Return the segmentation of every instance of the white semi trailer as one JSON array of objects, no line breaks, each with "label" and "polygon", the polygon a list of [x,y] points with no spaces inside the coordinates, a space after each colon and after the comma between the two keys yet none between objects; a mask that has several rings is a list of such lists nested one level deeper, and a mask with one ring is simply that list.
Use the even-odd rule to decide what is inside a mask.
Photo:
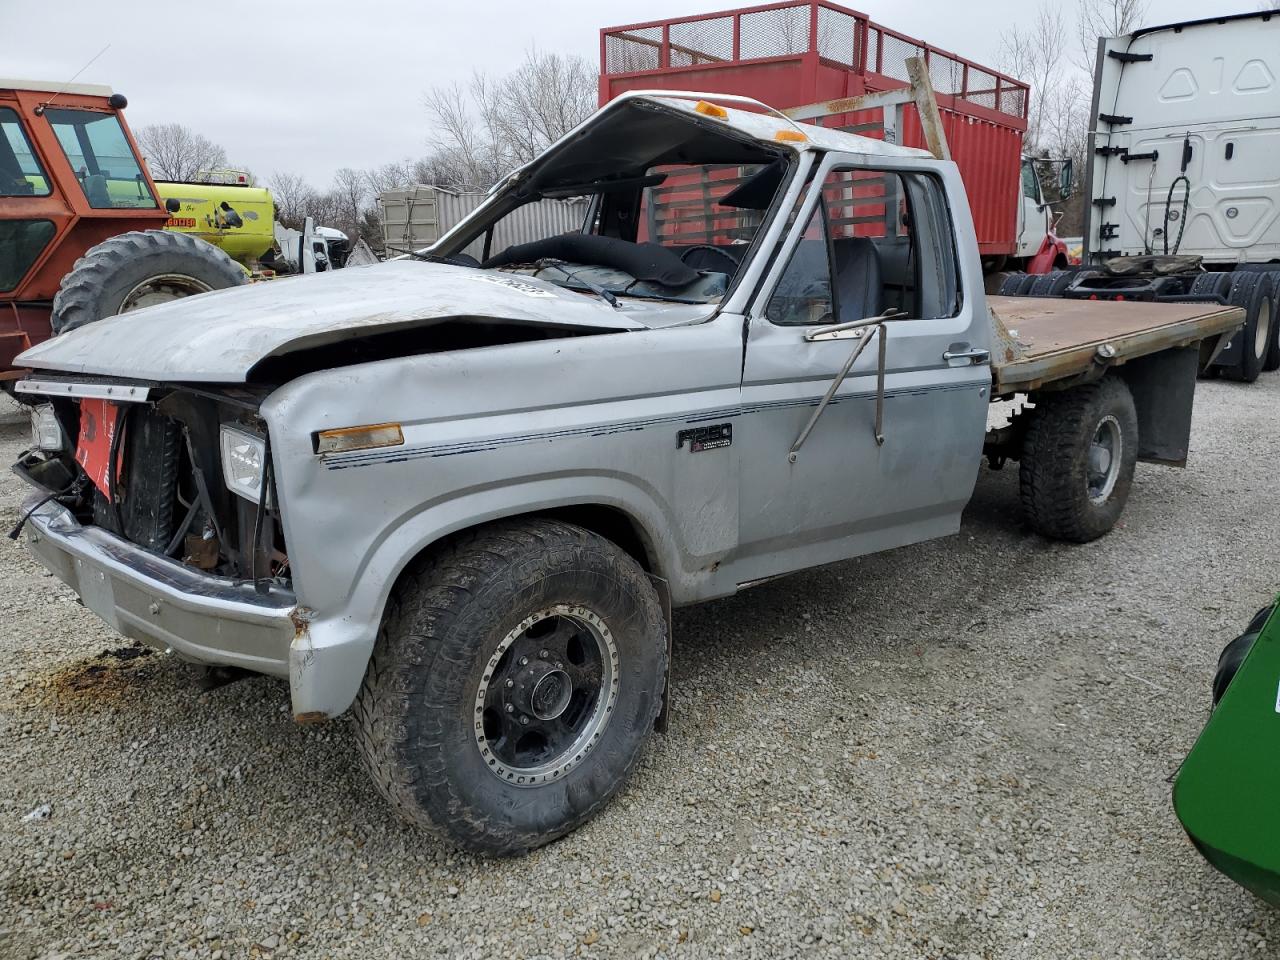
[{"label": "white semi trailer", "polygon": [[1246,309],[1246,325],[1216,359],[1217,371],[1250,382],[1262,371],[1280,368],[1280,325],[1274,322],[1274,308],[1280,304],[1280,12],[1258,12],[1151,27],[1099,40],[1085,180],[1087,200],[1082,268],[1042,277],[1010,277],[1001,293],[1092,299],[1178,301],[1210,299]]}]

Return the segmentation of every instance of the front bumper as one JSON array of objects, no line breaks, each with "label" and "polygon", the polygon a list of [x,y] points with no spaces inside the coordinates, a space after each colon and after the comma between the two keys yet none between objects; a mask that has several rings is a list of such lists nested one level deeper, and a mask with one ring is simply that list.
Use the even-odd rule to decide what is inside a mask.
[{"label": "front bumper", "polygon": [[51,501],[37,506],[45,495],[36,491],[23,504],[24,515],[33,509],[26,525],[28,548],[58,577],[78,594],[85,605],[123,635],[202,664],[235,666],[266,674],[288,677],[291,646],[296,637],[307,629],[293,593],[274,584],[266,593],[258,593],[252,584],[210,575],[156,555],[98,527],[81,525],[67,509]]}]

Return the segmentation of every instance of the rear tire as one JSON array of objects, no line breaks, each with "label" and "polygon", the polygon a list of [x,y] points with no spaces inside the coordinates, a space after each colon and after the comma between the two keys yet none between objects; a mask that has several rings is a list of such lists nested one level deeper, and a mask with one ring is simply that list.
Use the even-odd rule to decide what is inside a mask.
[{"label": "rear tire", "polygon": [[1199,275],[1193,282],[1189,292],[1195,296],[1216,296],[1226,299],[1230,293],[1232,274],[1228,272],[1208,272]]},{"label": "rear tire", "polygon": [[1267,357],[1262,366],[1263,372],[1270,372],[1280,369],[1280,315],[1280,284],[1280,272],[1270,272],[1265,275],[1270,279],[1271,289],[1271,332],[1270,343]]},{"label": "rear tire", "polygon": [[547,519],[495,524],[466,534],[407,572],[395,588],[356,705],[359,747],[375,784],[401,817],[472,851],[492,855],[516,855],[557,839],[593,817],[622,785],[634,767],[659,713],[667,668],[666,627],[658,596],[638,563],[613,543],[581,528]]},{"label": "rear tire", "polygon": [[53,302],[51,324],[54,334],[63,333],[107,317],[138,308],[199,293],[235,286],[248,282],[246,271],[223,251],[196,237],[163,230],[133,231],[115,236],[87,250],[64,278]]},{"label": "rear tire", "polygon": [[1105,376],[1101,380],[1059,393],[1037,395],[1024,441],[1020,465],[1020,491],[1025,520],[1036,532],[1053,539],[1086,543],[1111,531],[1121,515],[1130,490],[1137,457],[1138,431],[1135,407],[1128,386],[1116,376]]},{"label": "rear tire", "polygon": [[1239,333],[1233,336],[1241,338],[1241,355],[1239,364],[1223,368],[1224,375],[1240,382],[1251,383],[1256,380],[1269,353],[1273,321],[1271,305],[1271,287],[1268,274],[1246,271],[1238,271],[1233,274],[1228,301],[1233,306],[1241,307],[1246,313],[1245,324]]}]

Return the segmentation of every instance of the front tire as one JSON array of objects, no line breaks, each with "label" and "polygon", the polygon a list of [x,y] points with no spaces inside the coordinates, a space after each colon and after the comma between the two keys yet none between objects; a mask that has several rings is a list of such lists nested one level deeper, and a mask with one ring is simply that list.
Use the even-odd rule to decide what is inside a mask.
[{"label": "front tire", "polygon": [[1112,530],[1127,501],[1137,460],[1138,427],[1133,398],[1125,382],[1113,376],[1104,376],[1101,380],[1064,391],[1037,396],[1024,441],[1020,465],[1020,490],[1025,519],[1034,530],[1048,538],[1086,543]]},{"label": "front tire", "polygon": [[463,536],[405,574],[395,590],[357,701],[360,749],[376,786],[403,818],[472,851],[490,855],[518,855],[563,836],[594,816],[627,780],[659,714],[667,667],[666,626],[658,596],[638,563],[613,543],[581,528],[547,519],[494,524]]}]

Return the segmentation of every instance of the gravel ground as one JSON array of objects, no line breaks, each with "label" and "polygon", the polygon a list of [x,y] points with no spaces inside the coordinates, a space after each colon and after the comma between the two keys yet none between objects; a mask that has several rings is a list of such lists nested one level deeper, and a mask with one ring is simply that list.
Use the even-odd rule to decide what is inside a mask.
[{"label": "gravel ground", "polygon": [[[1212,670],[1221,647],[1280,584],[1274,564],[1280,505],[1269,479],[1280,472],[1280,375],[1255,384],[1201,383],[1190,469],[1140,467],[1123,527],[1085,547],[1045,543],[1017,525],[1016,471],[983,472],[960,536],[803,574],[677,615],[673,729],[654,739],[629,787],[598,819],[568,838],[518,861],[478,861],[394,821],[359,768],[350,721],[303,729],[290,721],[284,684],[260,678],[201,693],[182,662],[128,648],[12,544],[3,552],[0,729],[10,772],[0,790],[0,958],[535,957],[835,956],[913,958],[1235,958],[1274,955],[1280,935],[1278,915],[1210,869],[1190,847],[1171,811],[1168,780],[1205,721]],[[0,524],[14,522],[21,483],[0,475]],[[0,427],[0,461],[11,462],[25,435]],[[51,817],[26,823],[23,815],[47,802]]]}]

